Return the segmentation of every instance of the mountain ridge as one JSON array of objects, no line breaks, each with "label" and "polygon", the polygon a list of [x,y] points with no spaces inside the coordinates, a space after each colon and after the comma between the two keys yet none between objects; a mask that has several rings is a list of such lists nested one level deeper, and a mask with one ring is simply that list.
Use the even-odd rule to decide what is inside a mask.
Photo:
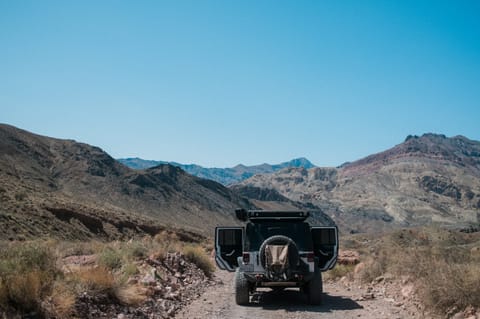
[{"label": "mountain ridge", "polygon": [[162,164],[168,164],[180,167],[188,173],[199,177],[214,180],[224,185],[228,185],[242,181],[256,174],[260,174],[271,173],[287,167],[297,167],[312,168],[316,166],[307,159],[303,157],[293,159],[289,161],[278,164],[271,164],[265,163],[257,165],[248,166],[241,164],[229,168],[205,167],[195,164],[183,164],[176,162],[170,162],[150,160],[146,160],[136,157],[134,158],[121,158],[116,160],[132,169],[145,169]]},{"label": "mountain ridge", "polygon": [[218,183],[192,176],[177,167],[166,164],[140,171],[133,170],[118,162],[100,148],[71,140],[58,139],[34,134],[6,124],[0,124],[0,224],[1,238],[12,239],[39,237],[49,234],[55,237],[74,239],[99,238],[112,239],[132,236],[136,234],[154,234],[163,229],[182,229],[182,232],[209,234],[213,227],[220,224],[237,224],[233,212],[236,207],[254,208],[250,202]]},{"label": "mountain ridge", "polygon": [[412,226],[439,223],[454,225],[480,224],[480,142],[461,136],[447,137],[441,134],[427,133],[421,136],[408,136],[404,142],[385,151],[373,154],[353,162],[344,164],[336,168],[326,168],[318,167],[309,169],[297,168],[286,168],[268,175],[257,175],[235,185],[255,187],[262,189],[273,189],[286,198],[296,201],[309,202],[331,212],[336,221],[353,231],[364,231],[370,228],[380,230],[392,227]]}]

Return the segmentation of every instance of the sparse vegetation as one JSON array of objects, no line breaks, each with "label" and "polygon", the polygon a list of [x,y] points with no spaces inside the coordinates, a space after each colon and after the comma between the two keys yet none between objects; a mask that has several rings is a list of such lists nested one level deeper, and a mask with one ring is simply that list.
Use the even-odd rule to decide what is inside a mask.
[{"label": "sparse vegetation", "polygon": [[205,274],[209,277],[211,277],[213,272],[214,272],[215,268],[205,251],[201,246],[197,246],[188,245],[184,247],[183,251],[187,259],[196,264],[199,268],[203,270]]},{"label": "sparse vegetation", "polygon": [[13,307],[24,312],[37,311],[41,308],[41,300],[46,296],[50,294],[56,276],[58,272],[55,263],[54,255],[50,247],[45,242],[25,242],[16,244],[4,243],[0,253],[0,305],[4,310]]},{"label": "sparse vegetation", "polygon": [[336,279],[341,278],[345,276],[349,276],[352,274],[355,267],[354,265],[348,265],[338,264],[332,269],[325,273],[325,279]]},{"label": "sparse vegetation", "polygon": [[109,246],[106,246],[101,253],[99,257],[99,264],[111,270],[117,269],[121,267],[122,265],[122,253],[120,250],[113,248]]},{"label": "sparse vegetation", "polygon": [[445,313],[452,308],[463,309],[469,306],[480,306],[480,265],[471,251],[479,245],[480,234],[468,234],[432,227],[419,230],[403,230],[395,232],[383,238],[375,247],[373,255],[362,272],[362,277],[365,281],[369,282],[381,275],[388,273],[398,276],[405,276],[417,284],[417,291],[427,308],[440,313]]},{"label": "sparse vegetation", "polygon": [[[186,258],[196,265],[208,275],[212,273],[214,268],[205,251],[199,244],[181,242],[174,232],[162,232],[156,236],[122,242],[103,243],[96,241],[71,243],[54,241],[0,242],[0,316],[17,317],[33,311],[48,317],[71,318],[75,310],[75,304],[78,296],[86,292],[94,294],[104,294],[124,305],[138,306],[148,298],[148,289],[140,285],[128,284],[128,278],[140,274],[141,262],[150,256],[156,260],[163,260],[169,252],[183,252]],[[74,263],[66,268],[62,266],[65,258],[74,258],[78,256],[79,260],[92,260],[85,265]]]},{"label": "sparse vegetation", "polygon": [[97,267],[95,268],[83,269],[75,273],[73,277],[81,283],[86,290],[98,292],[103,292],[108,293],[113,295],[114,289],[116,284],[114,278],[113,274],[107,268],[101,267]]}]

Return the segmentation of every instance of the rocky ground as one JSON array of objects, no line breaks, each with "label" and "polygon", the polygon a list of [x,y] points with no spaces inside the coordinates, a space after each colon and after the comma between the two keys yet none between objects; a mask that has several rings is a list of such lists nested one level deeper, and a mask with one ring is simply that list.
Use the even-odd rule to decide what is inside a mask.
[{"label": "rocky ground", "polygon": [[443,316],[433,315],[422,308],[421,301],[416,297],[414,283],[409,282],[407,277],[398,279],[387,276],[383,276],[378,278],[370,284],[362,284],[352,278],[344,277],[338,280],[325,280],[324,285],[323,303],[319,306],[308,305],[306,296],[294,289],[288,289],[281,292],[272,292],[267,289],[258,292],[252,297],[250,306],[237,306],[234,300],[233,273],[218,270],[215,275],[215,284],[207,288],[202,296],[177,313],[175,319],[182,319],[224,318],[235,319],[257,318],[276,319],[343,318],[457,318],[467,318],[471,319],[480,318],[480,312],[475,312],[474,308],[463,311],[453,311]]},{"label": "rocky ground", "polygon": [[[163,258],[151,256],[138,265],[139,273],[129,278],[125,286],[114,293],[110,290],[97,292],[86,291],[79,295],[76,299],[72,316],[87,319],[107,318],[130,319],[144,318],[155,319],[170,318],[192,301],[200,296],[206,289],[214,290],[216,283],[194,264],[187,260],[182,253],[169,253]],[[94,256],[76,256],[72,258],[66,259],[65,271],[78,271],[86,267],[95,267]],[[135,298],[139,298],[138,305],[132,302]]]}]

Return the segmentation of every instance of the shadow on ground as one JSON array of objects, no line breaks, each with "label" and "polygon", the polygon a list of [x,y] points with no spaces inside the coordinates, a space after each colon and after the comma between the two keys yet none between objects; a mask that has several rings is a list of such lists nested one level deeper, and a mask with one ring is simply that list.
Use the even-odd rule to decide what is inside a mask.
[{"label": "shadow on ground", "polygon": [[317,306],[311,305],[308,302],[307,296],[297,290],[291,290],[289,289],[278,292],[272,291],[257,291],[252,297],[250,305],[252,307],[260,307],[266,310],[277,310],[282,309],[288,312],[294,312],[298,311],[307,312],[322,312],[322,313],[334,311],[349,310],[362,309],[362,306],[352,299],[340,296],[330,295],[324,293],[322,296],[322,304]]}]

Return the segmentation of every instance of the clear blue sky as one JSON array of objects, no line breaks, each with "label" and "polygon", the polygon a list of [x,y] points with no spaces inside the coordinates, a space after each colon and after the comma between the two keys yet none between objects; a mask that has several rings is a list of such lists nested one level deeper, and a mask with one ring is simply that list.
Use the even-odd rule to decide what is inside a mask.
[{"label": "clear blue sky", "polygon": [[319,166],[335,166],[391,147],[402,142],[407,135],[434,132],[451,136],[460,134],[480,141],[480,1],[474,1],[203,1],[32,1],[0,0],[0,121],[44,135],[73,139],[101,147],[115,157],[134,157],[224,167],[239,164],[276,163],[303,155]]}]

